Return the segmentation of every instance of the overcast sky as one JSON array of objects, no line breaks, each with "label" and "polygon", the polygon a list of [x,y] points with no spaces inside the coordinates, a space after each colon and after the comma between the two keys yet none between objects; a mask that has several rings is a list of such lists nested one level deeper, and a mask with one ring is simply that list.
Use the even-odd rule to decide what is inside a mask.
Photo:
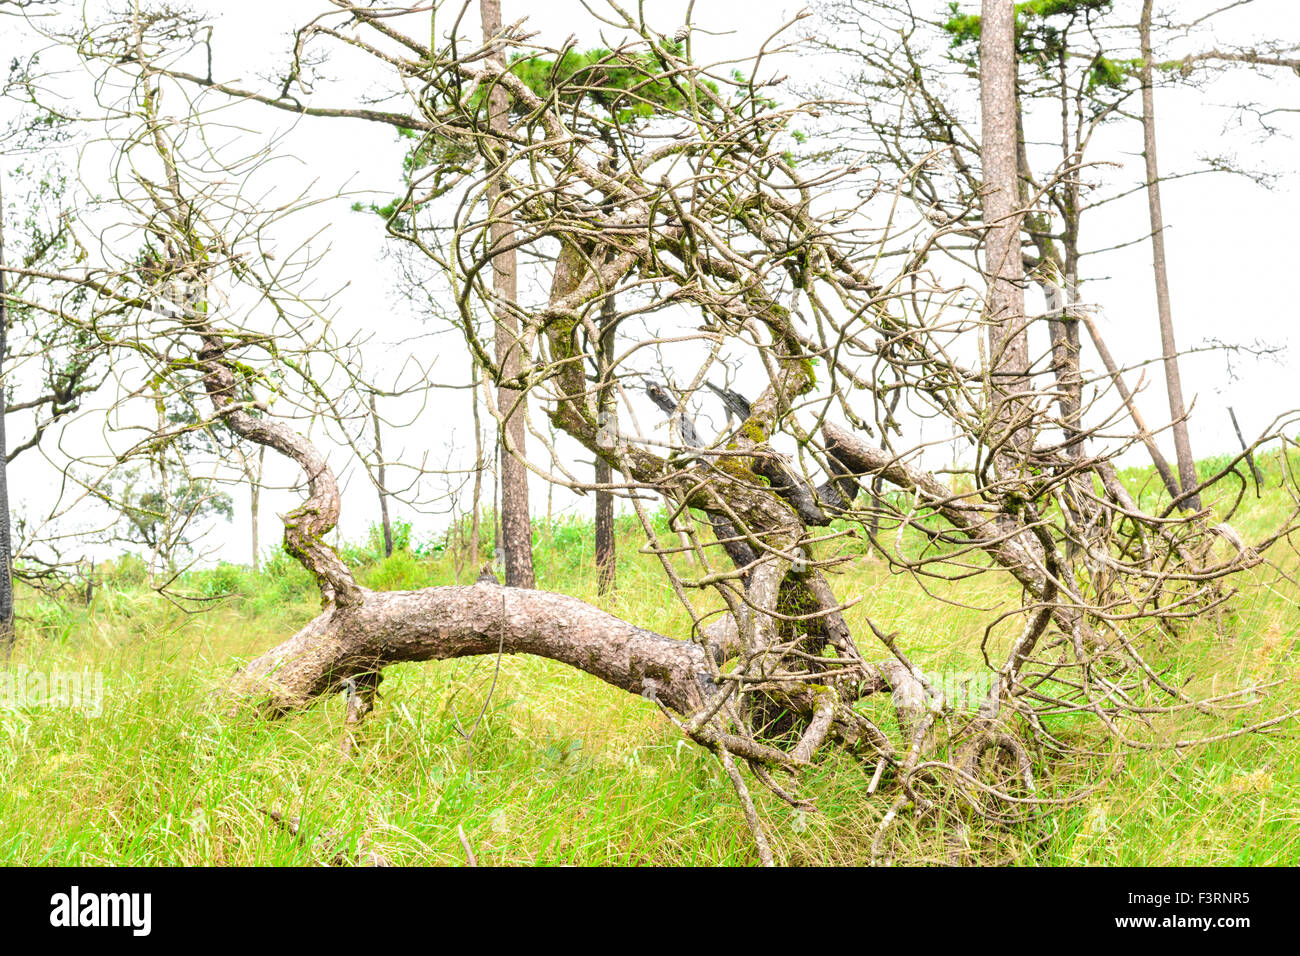
[{"label": "overcast sky", "polygon": [[[1190,168],[1205,154],[1235,153],[1244,162],[1282,174],[1271,190],[1225,174],[1171,181],[1163,190],[1174,317],[1180,346],[1192,349],[1212,341],[1276,346],[1287,350],[1268,359],[1236,354],[1200,353],[1183,358],[1184,389],[1195,404],[1190,422],[1193,447],[1199,457],[1237,449],[1226,408],[1233,405],[1248,438],[1285,410],[1300,407],[1300,319],[1293,291],[1300,262],[1300,181],[1296,176],[1297,142],[1281,135],[1262,141],[1251,127],[1233,126],[1230,105],[1257,98],[1294,111],[1300,107],[1300,77],[1280,70],[1265,78],[1243,70],[1203,91],[1162,89],[1157,94],[1162,172],[1174,173]],[[302,160],[283,166],[284,190],[310,188],[324,196],[346,189],[390,197],[406,147],[390,129],[357,122],[301,119],[253,106],[238,116],[256,135],[293,128],[283,145]],[[428,329],[390,294],[393,264],[383,257],[384,235],[379,218],[350,212],[346,206],[366,194],[337,201],[305,217],[298,228],[303,236],[328,225],[325,281],[348,284],[334,300],[341,324],[372,330],[396,356],[411,337]],[[1098,306],[1099,323],[1122,364],[1133,364],[1160,355],[1148,242],[1089,260],[1083,299]],[[307,0],[201,0],[192,5],[216,17],[214,76],[252,80],[283,63],[287,31],[305,22],[325,5]],[[696,0],[696,57],[708,61],[751,51],[800,5],[773,1]],[[388,439],[388,457],[414,460],[430,450],[437,460],[449,443],[463,452],[471,440],[467,402],[461,392]],[[527,15],[528,25],[556,44],[575,31],[581,46],[600,40],[577,0],[502,1],[505,22]],[[1261,0],[1207,40],[1219,44],[1247,42],[1250,38],[1300,38],[1300,1]],[[1139,193],[1089,224],[1088,246],[1108,245],[1112,236],[1136,237],[1147,231],[1145,200]],[[333,460],[350,488],[342,525],[345,536],[355,539],[377,515],[363,476],[337,452]],[[1125,165],[1112,175],[1141,180],[1141,129],[1130,122],[1107,135],[1094,154]],[[37,511],[48,495],[49,481],[38,462],[21,460],[10,480],[16,506]],[[1140,403],[1150,424],[1168,422],[1160,365],[1150,365]],[[247,561],[247,520],[241,513],[216,543],[222,557]],[[779,65],[794,78],[812,80],[837,68],[830,59],[804,53]],[[29,50],[31,40],[0,18],[0,64]],[[682,20],[686,2],[658,0],[647,6],[657,26],[669,33]],[[264,505],[262,545],[272,545],[280,535],[272,514],[290,507],[293,499],[280,492]],[[372,80],[349,65],[333,68],[338,84],[369,90]],[[468,377],[459,353],[438,358],[447,379],[461,383]],[[589,511],[589,503],[557,491],[556,507]],[[533,487],[534,512],[546,511],[547,487],[538,480]],[[475,3],[461,26],[463,35],[478,36]],[[1278,124],[1295,132],[1300,113],[1276,114]],[[1178,3],[1179,13],[1212,9],[1221,3]],[[1084,366],[1101,368],[1090,347],[1085,347]],[[430,516],[416,522],[430,532],[438,522]],[[5,157],[4,172],[9,177],[14,159]],[[1172,458],[1172,441],[1161,441]]]}]

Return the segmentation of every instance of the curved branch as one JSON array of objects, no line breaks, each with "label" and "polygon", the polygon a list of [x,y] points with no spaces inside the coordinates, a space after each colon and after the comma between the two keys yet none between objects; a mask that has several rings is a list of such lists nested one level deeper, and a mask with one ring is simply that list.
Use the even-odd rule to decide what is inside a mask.
[{"label": "curved branch", "polygon": [[361,603],[319,616],[290,639],[250,663],[234,680],[234,693],[275,715],[305,706],[316,696],[342,689],[351,676],[376,672],[387,664],[501,653],[534,655],[574,666],[630,693],[641,694],[685,715],[714,694],[703,647],[640,628],[575,598],[549,592],[503,587],[490,577],[471,586],[445,586],[405,592],[365,592]]},{"label": "curved branch", "polygon": [[204,371],[204,385],[217,414],[240,437],[275,450],[297,463],[306,475],[309,498],[284,516],[284,549],[312,574],[321,589],[323,604],[342,608],[356,606],[362,602],[362,590],[341,558],[324,540],[324,536],[336,526],[342,504],[337,481],[324,456],[310,441],[282,423],[254,417],[234,398],[238,393],[236,376],[224,358],[225,344],[208,329],[203,336],[204,345],[197,358]]}]

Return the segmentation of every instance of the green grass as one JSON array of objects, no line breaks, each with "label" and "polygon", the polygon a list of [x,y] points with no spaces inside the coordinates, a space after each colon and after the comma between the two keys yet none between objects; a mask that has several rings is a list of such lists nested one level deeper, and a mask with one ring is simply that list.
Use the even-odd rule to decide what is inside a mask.
[{"label": "green grass", "polygon": [[[752,864],[757,860],[730,786],[715,759],[686,742],[652,705],[559,664],[520,656],[491,658],[394,666],[387,671],[381,704],[359,729],[350,756],[339,751],[345,732],[341,697],[275,722],[225,716],[216,695],[234,669],[311,618],[318,604],[307,575],[281,554],[260,573],[229,565],[188,575],[184,585],[215,600],[200,614],[151,593],[138,560],[124,559],[108,569],[90,607],[22,592],[14,668],[102,672],[106,699],[98,717],[65,707],[0,708],[0,863],[38,865],[305,865],[329,859],[321,843],[352,846],[362,835],[393,864],[465,863],[458,826],[483,864]],[[1108,785],[1084,802],[1020,829],[985,834],[970,861],[1033,864],[1294,864],[1300,861],[1300,772],[1295,727],[1188,749],[1152,751],[1055,767],[1049,785],[1061,792],[1113,772]],[[1261,568],[1241,576],[1232,610],[1164,648],[1160,663],[1200,692],[1231,690],[1249,681],[1286,680],[1268,702],[1272,713],[1300,706],[1293,677],[1300,640],[1300,595],[1272,570]],[[909,652],[926,669],[974,669],[988,608],[1008,608],[1016,595],[999,576],[931,587],[974,608],[946,605],[879,561],[859,556],[836,582],[843,597],[862,599],[847,614],[857,633],[869,633],[865,618],[904,635]],[[538,586],[575,595],[655,630],[684,636],[689,622],[631,520],[620,519],[619,593],[598,598],[589,528],[572,521],[536,529]],[[804,816],[754,790],[780,857],[791,864],[865,864],[884,801],[866,793],[868,777],[846,757],[831,756],[809,774],[804,790],[821,810]],[[379,589],[454,583],[452,560],[430,546],[377,561],[372,545],[347,551],[365,585]],[[1233,524],[1250,538],[1277,524],[1287,508],[1274,457],[1264,500],[1248,498]],[[1170,740],[1223,730],[1223,723],[1187,714],[1157,719],[1147,739]],[[934,859],[933,837],[902,825],[903,861]],[[1161,493],[1145,471],[1123,476],[1150,506]],[[302,818],[303,841],[268,821],[271,809]],[[1294,578],[1300,564],[1293,549],[1270,554]]]}]

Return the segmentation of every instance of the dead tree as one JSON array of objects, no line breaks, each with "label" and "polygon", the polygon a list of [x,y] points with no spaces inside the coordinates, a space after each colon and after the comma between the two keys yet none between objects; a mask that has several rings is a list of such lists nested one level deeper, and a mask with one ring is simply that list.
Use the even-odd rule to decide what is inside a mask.
[{"label": "dead tree", "polygon": [[[850,170],[795,163],[780,139],[819,104],[781,105],[756,61],[739,79],[693,61],[690,48],[612,4],[605,22],[630,37],[600,69],[633,72],[618,95],[635,108],[641,85],[673,84],[683,105],[632,131],[617,165],[570,120],[602,82],[597,68],[543,99],[509,69],[500,48],[559,60],[518,25],[495,32],[488,47],[403,33],[388,12],[336,1],[337,16],[317,18],[295,36],[295,62],[309,63],[334,41],[366,53],[410,98],[406,112],[300,101],[211,80],[167,54],[198,27],[178,15],[104,23],[82,48],[130,82],[119,149],[148,152],[163,181],[120,185],[123,209],[167,245],[169,273],[191,290],[181,311],[137,272],[107,268],[62,277],[94,297],[104,316],[130,315],[111,347],[132,352],[151,375],[199,374],[209,418],[297,463],[307,497],[285,516],[284,547],[319,583],[322,612],[298,632],[242,668],[229,689],[237,703],[281,716],[346,687],[357,720],[372,706],[383,669],[392,663],[498,653],[543,655],[654,701],[686,737],[717,755],[734,786],[763,863],[775,860],[763,814],[740,774],[746,766],[772,797],[805,808],[800,773],[832,748],[861,763],[882,799],[877,856],[887,858],[891,830],[904,813],[939,823],[950,808],[992,824],[1021,821],[1061,802],[1039,796],[1036,782],[1054,757],[1112,742],[1139,747],[1148,715],[1192,708],[1238,720],[1236,696],[1201,702],[1166,682],[1152,661],[1164,634],[1230,599],[1217,582],[1261,559],[1291,529],[1216,553],[1202,523],[1141,513],[1111,467],[1112,450],[1081,455],[1054,440],[1056,384],[1029,356],[1013,278],[1019,265],[1015,127],[1004,81],[990,96],[989,186],[998,193],[987,215],[991,308],[971,314],[922,268],[875,269],[890,230],[875,223],[898,195],[850,195],[847,208],[821,203]],[[413,180],[394,233],[442,269],[455,292],[465,347],[490,378],[544,411],[554,426],[622,475],[648,543],[691,625],[682,635],[658,634],[567,596],[500,585],[487,573],[475,585],[382,593],[363,588],[327,540],[344,504],[323,451],[255,398],[274,368],[321,414],[339,414],[293,348],[330,360],[327,342],[278,317],[293,314],[291,289],[245,250],[265,216],[239,192],[236,178],[171,127],[204,122],[200,109],[165,123],[158,101],[175,81],[310,116],[352,116],[458,141],[490,158],[490,176],[466,179],[448,204]],[[908,651],[912,636],[853,621],[839,583],[845,537],[877,519],[895,535],[869,537],[884,558],[918,582],[996,574],[1021,600],[990,618],[978,652],[990,681],[972,710]],[[895,389],[950,422],[978,451],[973,488],[955,492],[926,469],[890,414]],[[691,397],[719,375],[723,349],[743,360],[761,387],[744,392],[746,418],[711,435],[687,413]],[[546,301],[505,300],[481,278],[501,250],[493,238],[508,220],[521,265],[548,285]],[[672,364],[671,438],[645,434],[644,383]],[[502,362],[474,319],[506,309],[518,319],[520,369]],[[687,575],[672,560],[683,544],[661,540],[643,502],[663,497],[696,559]],[[655,328],[610,358],[596,360],[610,302],[623,329],[653,316]],[[524,118],[503,131],[475,98],[475,90],[502,91]],[[258,291],[274,332],[231,307],[230,285]],[[1089,720],[1094,736],[1077,745],[1056,730],[1060,715]],[[604,388],[612,388],[621,425],[612,442],[603,433]],[[879,480],[897,492],[861,509],[862,484]],[[591,487],[558,464],[547,479],[577,490]],[[1268,714],[1230,734],[1276,727],[1290,715]],[[964,346],[988,338],[984,361],[962,360]],[[1006,44],[1009,16],[988,38]],[[1084,407],[1079,422],[1115,417]],[[889,711],[856,706],[887,696]],[[433,243],[430,219],[450,234]],[[779,30],[760,55],[782,44]]]}]

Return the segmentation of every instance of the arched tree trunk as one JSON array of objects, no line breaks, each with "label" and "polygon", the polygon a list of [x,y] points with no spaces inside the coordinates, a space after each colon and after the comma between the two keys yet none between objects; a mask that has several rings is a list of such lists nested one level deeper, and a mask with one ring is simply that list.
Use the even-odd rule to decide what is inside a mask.
[{"label": "arched tree trunk", "polygon": [[489,577],[472,586],[447,586],[408,592],[363,592],[360,603],[320,615],[289,640],[248,664],[236,679],[232,689],[276,714],[303,707],[320,695],[342,689],[348,679],[400,662],[503,653],[536,655],[574,666],[631,693],[653,696],[680,714],[699,706],[713,691],[701,646],[653,633],[568,596],[541,591],[503,587]]}]

